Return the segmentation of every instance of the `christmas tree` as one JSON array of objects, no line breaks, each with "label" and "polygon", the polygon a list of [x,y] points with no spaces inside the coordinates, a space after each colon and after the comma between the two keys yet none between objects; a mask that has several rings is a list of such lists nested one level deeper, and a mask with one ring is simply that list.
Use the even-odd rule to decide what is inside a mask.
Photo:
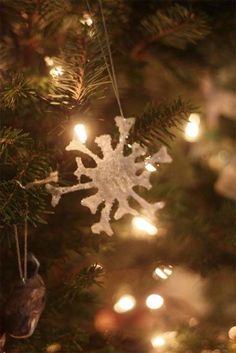
[{"label": "christmas tree", "polygon": [[0,228],[1,232],[0,261],[0,351],[10,353],[74,353],[78,352],[101,353],[165,353],[217,353],[236,352],[235,292],[236,288],[236,223],[235,210],[236,190],[235,127],[236,110],[235,33],[235,2],[228,0],[177,0],[95,0],[0,0],[0,103]]}]

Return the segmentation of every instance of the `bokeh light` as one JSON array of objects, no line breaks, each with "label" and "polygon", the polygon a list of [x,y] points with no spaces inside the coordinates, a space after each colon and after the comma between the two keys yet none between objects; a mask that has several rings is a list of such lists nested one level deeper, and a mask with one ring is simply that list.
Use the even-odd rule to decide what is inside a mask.
[{"label": "bokeh light", "polygon": [[233,328],[232,326],[228,332],[229,338],[233,340],[234,339],[236,339],[236,326],[233,326]]},{"label": "bokeh light", "polygon": [[153,277],[157,279],[159,279],[159,278],[164,280],[167,279],[170,275],[171,277],[171,275],[173,271],[173,267],[169,265],[165,266],[166,265],[159,265],[161,266],[156,267],[153,273]]},{"label": "bokeh light", "polygon": [[124,295],[116,302],[113,308],[118,313],[124,313],[131,310],[136,306],[136,302],[135,298],[131,295]]},{"label": "bokeh light", "polygon": [[194,142],[198,139],[200,130],[200,115],[195,113],[194,113],[189,116],[189,121],[186,126],[185,129],[185,139],[190,142]]},{"label": "bokeh light", "polygon": [[151,343],[153,347],[154,348],[163,347],[166,343],[166,342],[165,338],[159,335],[157,336],[155,336],[151,338]]},{"label": "bokeh light", "polygon": [[87,132],[84,124],[76,124],[74,127],[74,129],[76,136],[79,140],[80,142],[84,144],[87,140]]},{"label": "bokeh light", "polygon": [[135,228],[139,230],[141,230],[145,232],[150,235],[154,235],[157,234],[158,230],[156,227],[145,218],[143,217],[138,216],[133,218],[132,223]]},{"label": "bokeh light", "polygon": [[160,308],[164,304],[164,300],[160,295],[156,294],[152,294],[148,296],[146,300],[146,306],[150,309],[151,309],[155,310]]}]

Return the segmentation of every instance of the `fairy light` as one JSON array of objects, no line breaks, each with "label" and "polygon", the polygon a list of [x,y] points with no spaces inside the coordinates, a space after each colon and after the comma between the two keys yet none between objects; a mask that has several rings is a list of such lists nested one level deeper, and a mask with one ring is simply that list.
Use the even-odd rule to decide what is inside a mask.
[{"label": "fairy light", "polygon": [[185,131],[185,139],[190,142],[193,142],[197,140],[199,135],[200,129],[200,115],[195,113],[194,113],[189,116],[189,121],[186,126]]},{"label": "fairy light", "polygon": [[74,127],[74,131],[76,135],[76,136],[83,145],[87,140],[87,132],[84,124],[76,124]]},{"label": "fairy light", "polygon": [[156,268],[153,273],[153,277],[156,278],[160,278],[164,280],[168,278],[172,273],[173,271],[173,267],[169,265],[170,266],[160,266],[156,267]]},{"label": "fairy light", "polygon": [[155,336],[151,338],[151,343],[153,347],[154,348],[163,347],[166,343],[166,342],[165,338],[159,335],[160,336]]},{"label": "fairy light", "polygon": [[54,60],[50,57],[47,56],[45,57],[44,58],[46,65],[50,67],[54,65]]},{"label": "fairy light", "polygon": [[157,227],[156,227],[152,224],[146,219],[145,218],[140,216],[137,216],[133,218],[132,222],[133,226],[139,230],[140,230],[144,231],[150,235],[154,235],[157,234],[158,230]]},{"label": "fairy light", "polygon": [[152,165],[149,161],[151,157],[152,156],[150,156],[146,158],[145,161],[145,169],[150,172],[155,172],[157,170],[155,166]]},{"label": "fairy light", "polygon": [[233,328],[232,326],[228,332],[229,338],[233,340],[234,339],[236,339],[236,326],[233,326]]},{"label": "fairy light", "polygon": [[60,352],[62,347],[61,346],[59,343],[52,343],[54,344],[50,344],[46,349],[46,352],[49,353],[55,353]]},{"label": "fairy light", "polygon": [[49,72],[50,74],[53,78],[57,78],[63,75],[63,70],[61,66],[56,66],[52,68]]},{"label": "fairy light", "polygon": [[145,166],[145,169],[150,172],[155,172],[157,170],[156,167],[154,167],[151,163],[147,163]]},{"label": "fairy light", "polygon": [[82,19],[80,19],[80,21],[84,26],[85,24],[90,27],[91,26],[93,25],[93,21],[90,15],[86,13],[84,14]]},{"label": "fairy light", "polygon": [[150,309],[151,309],[155,310],[160,308],[164,304],[164,300],[160,295],[156,294],[152,294],[148,296],[146,300],[146,306]]},{"label": "fairy light", "polygon": [[133,309],[136,305],[136,299],[131,295],[124,295],[116,302],[113,308],[118,313],[124,313]]}]

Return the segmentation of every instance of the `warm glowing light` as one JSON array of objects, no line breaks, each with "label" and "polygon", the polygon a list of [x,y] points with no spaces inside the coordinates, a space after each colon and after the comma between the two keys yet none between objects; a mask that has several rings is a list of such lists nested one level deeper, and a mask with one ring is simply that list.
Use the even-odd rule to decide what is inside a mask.
[{"label": "warm glowing light", "polygon": [[82,19],[80,21],[84,26],[85,24],[90,27],[91,25],[92,27],[93,21],[89,14],[84,14]]},{"label": "warm glowing light", "polygon": [[231,327],[228,333],[229,337],[229,338],[233,340],[234,339],[236,339],[236,326],[232,326],[234,327]]},{"label": "warm glowing light", "polygon": [[75,124],[74,130],[76,134],[76,136],[80,141],[81,143],[85,143],[87,140],[87,134],[85,126],[82,124],[77,124],[76,126]]},{"label": "warm glowing light", "polygon": [[166,343],[166,339],[165,341],[164,337],[160,336],[155,336],[151,339],[151,343],[154,348],[163,347]]},{"label": "warm glowing light", "polygon": [[162,265],[164,266],[159,266],[154,270],[153,275],[154,278],[159,278],[163,279],[163,280],[168,278],[172,273],[173,271],[173,267],[171,266],[166,266]]},{"label": "warm glowing light", "polygon": [[190,142],[193,142],[197,140],[199,135],[200,129],[200,118],[199,114],[191,114],[189,117],[189,121],[186,126],[185,131],[185,139]]},{"label": "warm glowing light", "polygon": [[134,217],[132,222],[133,226],[140,230],[144,231],[150,235],[154,235],[157,234],[158,230],[157,228],[146,219],[142,217]]},{"label": "warm glowing light", "polygon": [[63,71],[62,67],[58,66],[56,66],[52,68],[49,73],[50,73],[50,75],[54,78],[56,78],[63,75]]},{"label": "warm glowing light", "polygon": [[155,310],[160,308],[164,303],[164,300],[160,295],[156,294],[152,294],[148,296],[146,300],[146,306],[151,309]]},{"label": "warm glowing light", "polygon": [[51,58],[47,56],[45,57],[44,58],[45,62],[48,67],[49,65],[49,67],[54,65],[54,60]]},{"label": "warm glowing light", "polygon": [[58,343],[52,343],[54,344],[50,344],[46,349],[46,352],[49,353],[55,353],[60,352],[62,348],[60,344]]},{"label": "warm glowing light", "polygon": [[157,170],[156,167],[154,167],[151,163],[147,163],[145,166],[145,169],[150,172],[155,172]]},{"label": "warm glowing light", "polygon": [[118,313],[123,313],[132,310],[135,306],[136,305],[136,301],[134,297],[130,295],[125,295],[121,297],[114,306],[114,310]]}]

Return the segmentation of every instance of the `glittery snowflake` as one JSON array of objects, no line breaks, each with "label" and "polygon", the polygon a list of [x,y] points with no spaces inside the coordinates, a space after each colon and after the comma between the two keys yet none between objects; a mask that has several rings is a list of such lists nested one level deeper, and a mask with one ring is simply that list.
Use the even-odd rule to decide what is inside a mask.
[{"label": "glittery snowflake", "polygon": [[[110,225],[111,218],[110,213],[115,201],[119,202],[114,217],[116,221],[126,214],[130,214],[136,216],[140,213],[130,206],[128,201],[130,197],[136,200],[140,206],[144,209],[147,216],[154,216],[155,212],[163,206],[162,202],[150,204],[134,191],[134,186],[141,186],[147,189],[152,188],[149,180],[151,172],[145,169],[147,162],[147,153],[146,148],[141,146],[137,143],[129,144],[130,152],[128,155],[124,155],[124,148],[129,132],[135,121],[135,118],[131,118],[125,119],[121,117],[116,117],[115,121],[120,133],[119,141],[115,148],[112,147],[111,139],[110,135],[103,135],[95,138],[95,142],[101,149],[103,156],[102,158],[95,154],[77,139],[73,139],[65,150],[76,150],[84,153],[91,157],[96,163],[96,168],[86,168],[83,163],[81,158],[76,157],[77,169],[74,173],[78,179],[78,183],[72,186],[66,187],[56,187],[48,184],[47,189],[52,195],[52,205],[55,207],[60,200],[62,194],[86,189],[97,188],[97,193],[82,200],[82,205],[88,207],[93,215],[95,214],[100,204],[105,203],[101,213],[100,221],[92,226],[92,232],[96,233],[105,232],[109,235],[114,234]],[[148,157],[148,163],[152,164],[159,163],[168,163],[172,161],[171,157],[168,155],[166,147],[163,146],[159,151],[152,156]],[[88,177],[91,181],[83,183],[80,182],[82,174]]]}]

